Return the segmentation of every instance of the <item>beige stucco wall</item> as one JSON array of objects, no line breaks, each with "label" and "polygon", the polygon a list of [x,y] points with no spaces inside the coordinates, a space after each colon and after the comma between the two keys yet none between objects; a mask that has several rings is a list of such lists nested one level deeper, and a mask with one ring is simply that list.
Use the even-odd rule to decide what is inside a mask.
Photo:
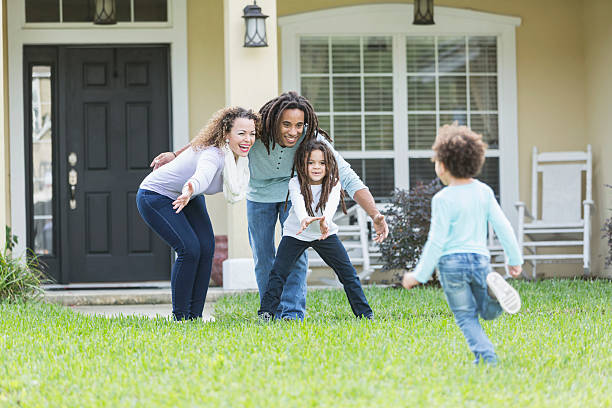
[{"label": "beige stucco wall", "polygon": [[601,233],[600,229],[606,217],[612,217],[612,188],[605,188],[604,184],[612,185],[612,125],[610,121],[612,113],[612,2],[608,0],[587,0],[586,4],[583,22],[586,75],[586,104],[587,132],[588,140],[594,145],[594,200],[596,204],[593,220],[594,226],[593,236],[594,248],[596,255],[593,261],[593,269],[603,276],[612,277],[612,267],[604,269],[604,261],[605,255],[608,251],[607,242],[601,239]]},{"label": "beige stucco wall", "polygon": [[[188,0],[188,25],[187,29],[188,41],[189,109],[189,126],[191,138],[205,125],[213,113],[225,106],[225,75],[224,52],[224,11],[223,0],[206,1],[198,0]],[[228,228],[226,210],[227,206],[222,194],[206,197],[207,206],[216,235],[227,235]]]}]

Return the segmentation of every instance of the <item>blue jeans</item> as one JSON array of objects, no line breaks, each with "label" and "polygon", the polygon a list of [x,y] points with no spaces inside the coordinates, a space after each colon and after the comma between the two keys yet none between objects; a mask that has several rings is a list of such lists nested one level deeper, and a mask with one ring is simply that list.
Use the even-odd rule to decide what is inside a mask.
[{"label": "blue jeans", "polygon": [[136,197],[137,207],[144,221],[167,243],[178,253],[171,272],[171,282],[173,315],[176,320],[195,319],[201,317],[209,284],[213,260],[215,240],[211,222],[207,212],[204,196],[200,195],[192,198],[180,213],[176,214],[172,206],[172,199],[149,190],[139,189]]},{"label": "blue jeans", "polygon": [[[247,199],[247,209],[249,240],[254,258],[256,279],[261,300],[267,287],[271,271],[274,263],[276,250],[274,243],[276,223],[278,219],[282,226],[288,215],[291,205],[290,201],[284,210],[285,202],[269,203],[254,202]],[[274,314],[278,317],[289,319],[303,319],[305,315],[306,297],[307,288],[306,279],[308,262],[307,253],[304,252],[291,268],[280,299],[280,303]]]},{"label": "blue jeans", "polygon": [[282,290],[290,274],[291,268],[297,259],[305,252],[307,248],[312,247],[335,272],[343,286],[353,313],[358,317],[365,317],[372,316],[372,311],[365,296],[357,273],[350,260],[346,250],[335,233],[324,240],[304,241],[284,235],[279,245],[276,258],[270,275],[267,289],[261,300],[261,306],[259,314],[266,312],[274,314],[279,304]]},{"label": "blue jeans", "polygon": [[474,353],[476,365],[481,359],[490,364],[497,364],[497,358],[493,345],[484,332],[479,322],[478,316],[486,320],[493,320],[501,314],[502,310],[500,304],[494,299],[489,296],[486,281],[486,277],[490,271],[490,265],[488,257],[479,254],[469,253],[457,253],[441,257],[438,265],[441,283],[449,305],[455,317],[457,323],[467,341],[469,348]]}]

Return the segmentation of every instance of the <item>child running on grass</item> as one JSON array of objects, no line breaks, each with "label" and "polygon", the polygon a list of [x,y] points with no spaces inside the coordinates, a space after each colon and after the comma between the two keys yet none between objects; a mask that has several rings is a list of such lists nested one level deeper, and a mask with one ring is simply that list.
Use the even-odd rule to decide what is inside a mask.
[{"label": "child running on grass", "polygon": [[479,173],[484,162],[486,146],[481,136],[465,126],[454,124],[441,127],[432,148],[434,152],[435,172],[446,187],[433,196],[430,232],[420,260],[414,271],[403,276],[402,285],[407,289],[428,281],[437,265],[443,290],[456,321],[476,358],[474,363],[478,364],[481,358],[485,363],[496,365],[497,359],[493,345],[484,332],[477,317],[492,321],[503,311],[513,314],[520,310],[520,298],[518,292],[500,275],[491,271],[489,260],[490,256],[486,244],[488,222],[492,223],[494,229],[508,257],[509,272],[512,277],[518,277],[522,271],[522,257],[511,226],[496,200],[492,190],[489,186],[473,178]]},{"label": "child running on grass", "polygon": [[273,318],[279,304],[284,285],[294,264],[308,247],[312,247],[335,272],[343,286],[353,313],[358,317],[372,319],[373,313],[364,294],[360,281],[344,247],[336,234],[338,230],[332,219],[340,201],[345,214],[346,208],[340,183],[337,163],[331,150],[325,142],[314,141],[300,146],[295,154],[294,168],[298,175],[290,180],[287,200],[291,198],[292,207],[283,227],[283,236],[278,248],[267,288],[261,302],[259,313],[260,318],[267,321]]}]

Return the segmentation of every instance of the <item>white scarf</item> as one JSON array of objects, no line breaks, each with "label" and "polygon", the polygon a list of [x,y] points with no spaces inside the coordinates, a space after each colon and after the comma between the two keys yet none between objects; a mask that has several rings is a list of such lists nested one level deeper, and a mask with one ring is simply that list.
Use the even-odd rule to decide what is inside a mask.
[{"label": "white scarf", "polygon": [[224,153],[223,186],[223,190],[226,200],[230,203],[235,203],[245,198],[250,176],[248,165],[248,157],[239,157],[236,162],[234,154],[227,144],[222,149]]}]

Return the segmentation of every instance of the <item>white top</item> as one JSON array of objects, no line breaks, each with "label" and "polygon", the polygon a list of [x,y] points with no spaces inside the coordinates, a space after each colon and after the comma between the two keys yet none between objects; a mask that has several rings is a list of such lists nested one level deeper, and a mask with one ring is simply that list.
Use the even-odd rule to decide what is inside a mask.
[{"label": "white top", "polygon": [[[289,236],[304,241],[314,241],[320,239],[322,234],[318,220],[312,223],[299,235],[295,235],[301,229],[301,221],[309,216],[306,210],[304,198],[301,193],[297,175],[289,181],[289,193],[292,204],[289,214],[284,223],[283,232],[283,236]],[[332,189],[328,198],[324,211],[315,211],[320,199],[322,189],[322,185],[310,185],[313,198],[312,209],[316,216],[324,215],[329,229],[329,235],[338,233],[338,226],[333,223],[333,218],[340,200],[341,183],[339,181]]]},{"label": "white top", "polygon": [[188,181],[192,182],[194,189],[193,197],[200,194],[210,195],[223,191],[223,182],[224,154],[218,147],[211,146],[195,150],[191,146],[173,160],[149,174],[140,184],[140,188],[152,191],[170,198],[174,200],[180,196],[183,187]]}]

